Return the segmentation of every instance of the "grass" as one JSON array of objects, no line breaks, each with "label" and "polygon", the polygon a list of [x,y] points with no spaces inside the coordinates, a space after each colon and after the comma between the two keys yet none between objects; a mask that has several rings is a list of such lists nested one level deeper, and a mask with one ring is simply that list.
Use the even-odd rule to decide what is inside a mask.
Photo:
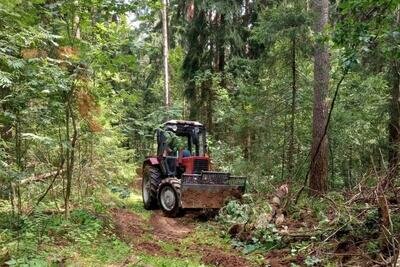
[{"label": "grass", "polygon": [[195,230],[189,236],[182,240],[182,245],[190,246],[190,244],[195,244],[199,246],[212,246],[224,250],[228,250],[230,247],[230,239],[222,236],[220,231],[214,226],[209,222],[202,222],[204,223],[199,223]]},{"label": "grass", "polygon": [[152,256],[143,254],[143,255],[137,257],[138,260],[134,266],[146,266],[169,267],[193,267],[206,266],[193,258],[189,259],[183,259],[173,258],[162,256]]},{"label": "grass", "polygon": [[144,209],[141,195],[133,193],[125,200],[126,206],[127,208],[142,217],[146,220],[150,219],[152,212]]},{"label": "grass", "polygon": [[97,265],[102,263],[109,264],[122,261],[131,255],[132,251],[131,247],[127,244],[114,236],[110,237],[103,236],[97,239],[95,243],[77,248],[81,255],[85,258],[87,262]]}]

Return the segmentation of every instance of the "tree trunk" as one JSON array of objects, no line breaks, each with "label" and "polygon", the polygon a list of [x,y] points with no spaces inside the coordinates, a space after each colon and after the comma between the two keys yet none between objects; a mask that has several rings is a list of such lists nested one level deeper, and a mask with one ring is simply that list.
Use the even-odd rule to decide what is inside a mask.
[{"label": "tree trunk", "polygon": [[[220,14],[218,24],[218,28],[220,33],[221,33],[217,40],[217,49],[216,47],[218,59],[217,61],[218,63],[218,71],[222,73],[224,71],[225,65],[225,48],[224,44],[225,36],[225,16],[224,14]],[[224,82],[222,78],[221,84],[224,85]]]},{"label": "tree trunk", "polygon": [[245,144],[244,153],[244,159],[248,161],[252,160],[251,159],[251,152],[252,140],[252,136],[251,132],[249,128],[248,127],[245,135],[245,139],[243,143]]},{"label": "tree trunk", "polygon": [[399,103],[400,95],[400,77],[399,73],[400,69],[397,62],[393,62],[391,69],[392,83],[390,104],[390,108],[389,137],[389,163],[388,174],[389,180],[395,178],[398,174],[399,155],[400,133],[400,107]]},{"label": "tree trunk", "polygon": [[[388,162],[389,160],[388,174],[389,182],[398,175],[399,156],[400,134],[400,86],[400,64],[399,60],[395,59],[391,62],[391,66],[389,76],[391,87],[390,109],[389,112],[390,117],[389,126],[389,145]],[[397,12],[396,25],[400,25],[400,12]]]},{"label": "tree trunk", "polygon": [[[72,188],[72,184],[73,174],[75,159],[75,149],[77,138],[77,127],[74,113],[72,107],[72,100],[73,92],[71,91],[67,97],[66,104],[65,109],[66,107],[66,138],[69,145],[67,146],[66,151],[66,171],[65,169],[66,177],[66,185],[64,202],[65,210],[65,218],[69,218],[70,210],[69,204]],[[70,119],[72,123],[73,134],[72,132],[72,139],[70,139]]]},{"label": "tree trunk", "polygon": [[[10,123],[2,122],[2,124],[0,126],[0,138],[6,141],[10,140],[12,137],[12,133],[11,129],[12,127]],[[5,87],[0,90],[0,100],[1,100],[11,93],[10,92],[9,88]],[[8,107],[7,105],[2,103],[0,106],[0,112],[4,113],[7,109]]]},{"label": "tree trunk", "polygon": [[170,105],[169,81],[168,59],[169,54],[168,39],[168,35],[167,14],[167,0],[162,0],[161,19],[162,17],[162,29],[163,51],[163,56],[164,78],[164,85],[165,101],[165,105],[166,109],[168,109]]},{"label": "tree trunk", "polygon": [[205,106],[206,109],[204,113],[206,114],[207,125],[207,129],[209,133],[212,133],[213,131],[213,110],[214,110],[213,106],[214,94],[212,88],[212,81],[210,80],[203,82],[201,89],[204,94],[205,92],[206,96],[207,102]]},{"label": "tree trunk", "polygon": [[194,1],[193,12],[193,17],[190,23],[191,27],[190,26],[186,36],[187,40],[190,44],[183,63],[183,77],[187,85],[185,92],[185,97],[188,101],[189,119],[194,120],[198,120],[201,113],[201,106],[203,103],[202,93],[199,89],[195,82],[197,72],[204,70],[204,66],[206,63],[203,59],[203,52],[206,48],[208,44],[208,39],[209,37],[206,30],[207,24],[207,15],[203,7],[196,1]]},{"label": "tree trunk", "polygon": [[348,169],[347,178],[345,182],[345,185],[347,189],[351,189],[353,185],[353,173],[352,175],[353,169],[353,148],[351,144],[350,144],[348,160],[348,164],[347,169]]},{"label": "tree trunk", "polygon": [[[23,164],[22,159],[23,161],[22,142],[21,120],[20,111],[16,111],[15,114],[15,123],[14,127],[15,133],[15,157],[17,168],[19,172],[23,172],[24,171]],[[17,211],[18,215],[21,215],[22,211],[22,207],[21,194],[20,185],[21,184],[17,183],[15,190],[17,199],[16,203],[17,205]]]},{"label": "tree trunk", "polygon": [[73,21],[74,37],[79,40],[81,39],[80,24],[80,19],[78,11],[79,5],[79,1],[74,1],[75,9],[76,7],[74,16]]},{"label": "tree trunk", "polygon": [[290,133],[289,139],[288,160],[288,173],[293,180],[294,176],[294,172],[293,174],[294,169],[294,165],[295,143],[294,144],[295,137],[295,123],[296,101],[296,96],[297,92],[296,77],[296,38],[297,37],[293,36],[292,41],[292,46],[291,50],[292,54],[292,60],[291,64],[292,72],[292,97],[291,110]]},{"label": "tree trunk", "polygon": [[286,148],[287,138],[286,140],[287,132],[287,114],[285,114],[284,122],[283,135],[282,155],[282,159],[281,160],[282,164],[281,169],[281,180],[284,180],[285,178],[285,166],[287,162],[286,159]]},{"label": "tree trunk", "polygon": [[[328,159],[328,139],[325,132],[325,128],[327,121],[327,106],[325,102],[329,86],[329,74],[330,68],[328,47],[323,41],[317,40],[314,49],[314,93],[313,116],[313,121],[311,157],[311,165],[309,185],[311,195],[320,195],[326,193],[327,189]],[[313,8],[315,15],[314,29],[315,33],[318,37],[323,34],[324,29],[328,22],[329,12],[329,0],[313,0]]]},{"label": "tree trunk", "polygon": [[[67,162],[66,163],[66,174],[65,176],[66,180],[66,184],[64,196],[64,212],[65,218],[69,218],[69,202],[71,190],[72,178],[72,172],[70,164],[70,149],[69,144],[65,149]],[[70,120],[69,101],[69,96],[67,96],[67,102],[65,108],[66,137],[66,141],[69,142],[70,140],[70,128],[69,124]],[[64,183],[63,183],[63,189],[64,187]]]},{"label": "tree trunk", "polygon": [[[220,74],[221,79],[219,84],[221,87],[225,87],[225,76],[224,78],[225,58],[224,36],[225,28],[225,17],[223,14],[215,15],[213,22],[214,31],[221,33],[214,39],[213,47],[215,49],[211,49],[213,52],[213,68],[216,73]],[[206,108],[208,132],[213,132],[213,113],[214,107],[213,109],[214,100],[213,83],[211,79],[205,82],[206,86],[204,87],[207,91],[207,103]]]}]

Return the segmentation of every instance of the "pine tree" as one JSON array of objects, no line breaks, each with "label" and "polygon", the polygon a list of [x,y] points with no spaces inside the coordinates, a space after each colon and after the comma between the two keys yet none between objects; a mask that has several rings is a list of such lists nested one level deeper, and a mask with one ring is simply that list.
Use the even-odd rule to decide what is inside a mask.
[{"label": "pine tree", "polygon": [[318,39],[314,49],[314,93],[313,116],[312,142],[311,155],[311,165],[309,185],[311,195],[317,195],[324,194],[327,190],[328,160],[328,139],[326,135],[325,129],[327,121],[327,111],[326,98],[329,86],[329,74],[330,70],[329,53],[327,45],[323,40],[322,36],[328,23],[329,13],[329,0],[313,0],[313,8],[315,15],[314,29]]}]

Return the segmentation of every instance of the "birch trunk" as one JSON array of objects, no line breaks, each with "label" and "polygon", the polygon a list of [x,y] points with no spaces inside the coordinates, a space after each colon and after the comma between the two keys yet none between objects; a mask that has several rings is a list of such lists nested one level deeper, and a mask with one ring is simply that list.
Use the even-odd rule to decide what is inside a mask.
[{"label": "birch trunk", "polygon": [[163,56],[164,77],[164,81],[165,103],[165,107],[168,109],[170,105],[170,97],[169,80],[168,59],[169,54],[168,39],[168,31],[167,10],[167,0],[162,0],[162,8],[161,12],[162,24]]}]

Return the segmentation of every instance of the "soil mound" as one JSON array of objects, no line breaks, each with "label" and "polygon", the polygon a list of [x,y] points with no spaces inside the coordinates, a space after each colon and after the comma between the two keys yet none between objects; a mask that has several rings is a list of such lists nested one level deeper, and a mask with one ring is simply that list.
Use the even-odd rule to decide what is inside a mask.
[{"label": "soil mound", "polygon": [[215,248],[203,248],[203,252],[202,261],[203,262],[208,265],[220,266],[225,267],[246,267],[251,265],[243,258],[239,256],[229,253],[219,250],[221,249]]},{"label": "soil mound", "polygon": [[112,209],[111,213],[117,235],[122,239],[126,241],[132,241],[143,235],[145,231],[144,223],[142,218],[136,214],[128,210],[124,209]]},{"label": "soil mound", "polygon": [[158,237],[162,239],[180,239],[185,237],[193,231],[193,226],[177,219],[165,217],[163,215],[160,211],[157,211],[152,214],[151,220],[150,218],[150,223],[153,228],[154,232],[153,233]]}]

